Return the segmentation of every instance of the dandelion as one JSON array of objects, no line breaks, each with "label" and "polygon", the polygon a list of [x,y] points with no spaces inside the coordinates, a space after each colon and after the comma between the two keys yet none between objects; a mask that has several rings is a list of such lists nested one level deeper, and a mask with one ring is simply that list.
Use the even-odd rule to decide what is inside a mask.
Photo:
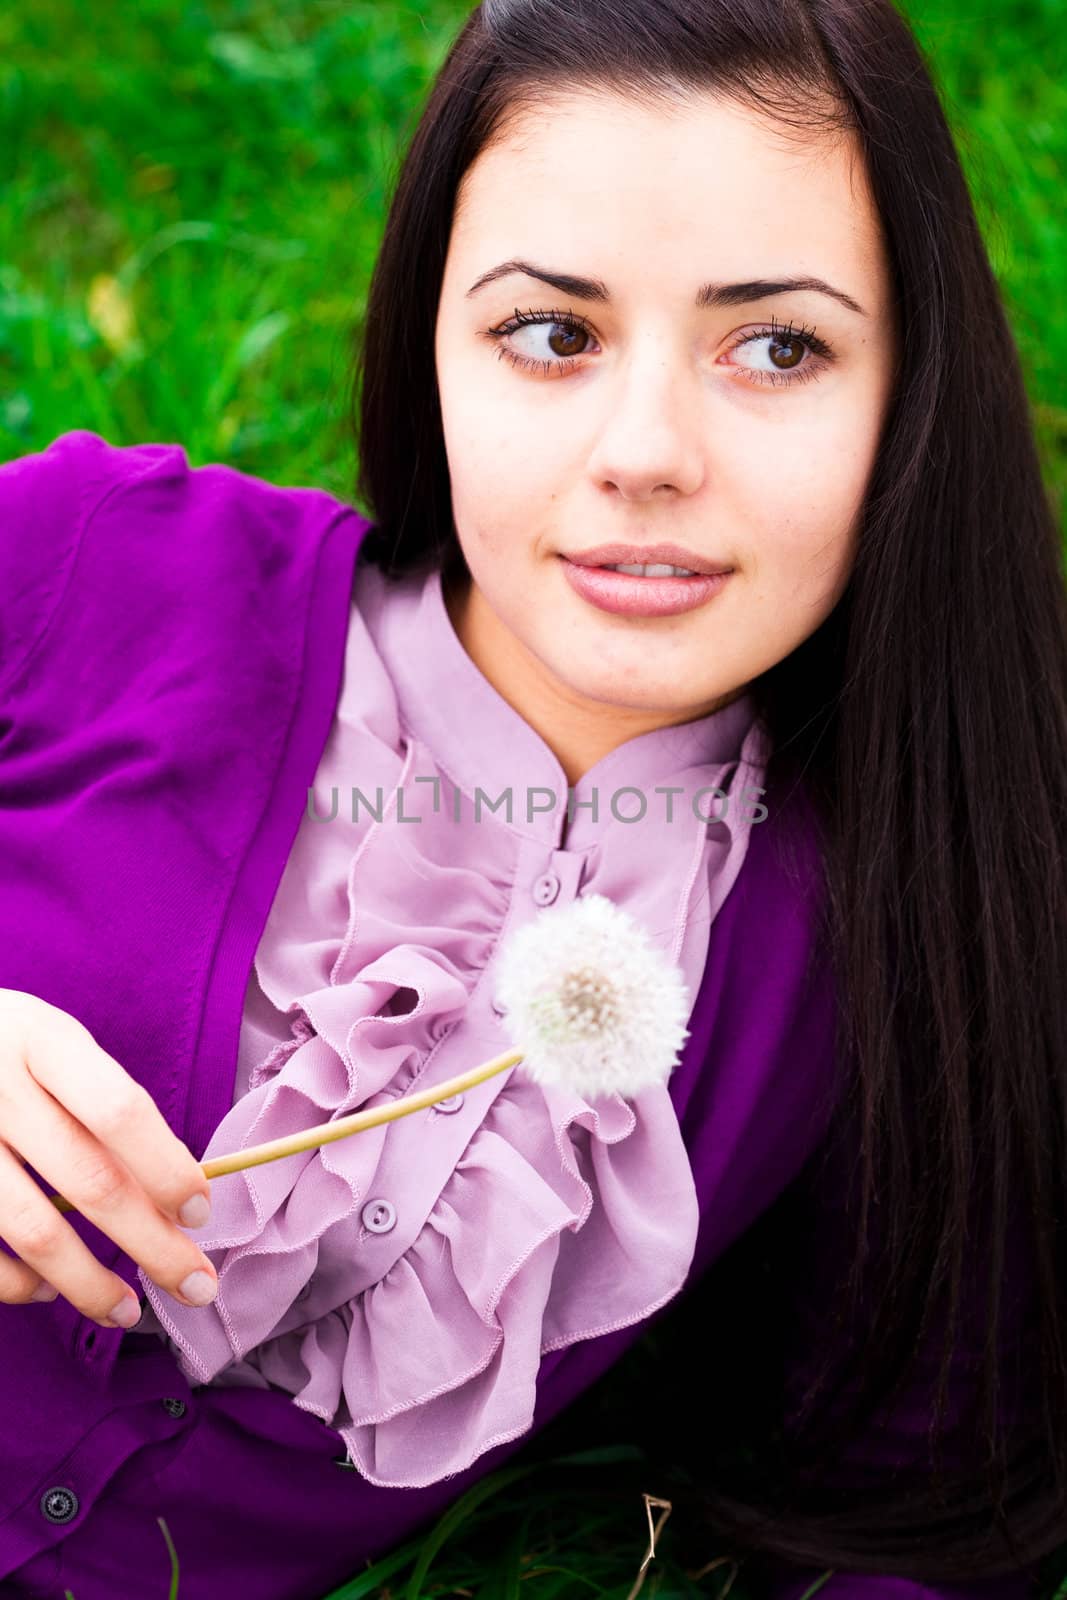
[{"label": "dandelion", "polygon": [[522,1068],[537,1084],[563,1084],[583,1096],[614,1093],[630,1097],[650,1085],[666,1083],[688,1034],[689,998],[682,974],[651,942],[645,930],[628,914],[603,895],[591,894],[561,908],[549,908],[510,937],[498,960],[495,996],[508,1010],[510,1031],[522,1054]]},{"label": "dandelion", "polygon": [[[658,950],[635,919],[603,895],[591,894],[560,908],[547,908],[507,939],[496,962],[495,998],[506,1010],[513,1049],[435,1086],[376,1107],[202,1163],[204,1174],[210,1179],[299,1153],[412,1113],[470,1089],[499,1072],[517,1066],[540,1085],[561,1085],[584,1097],[615,1093],[627,1098],[669,1079],[688,1034],[690,1000],[682,971]],[[53,1194],[52,1201],[61,1212],[73,1209],[69,1202]]]}]

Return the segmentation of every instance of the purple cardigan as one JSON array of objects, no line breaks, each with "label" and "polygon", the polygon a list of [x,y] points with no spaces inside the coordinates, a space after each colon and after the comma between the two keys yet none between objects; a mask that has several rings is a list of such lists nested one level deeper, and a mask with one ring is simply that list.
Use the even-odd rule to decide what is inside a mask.
[{"label": "purple cardigan", "polygon": [[[118,449],[80,429],[0,470],[0,986],[31,992],[74,1015],[150,1094],[198,1160],[232,1102],[242,1006],[253,960],[333,718],[341,677],[353,575],[367,520],[319,489],[282,489],[218,465],[191,470],[180,447],[155,444]],[[0,1592],[113,1600],[135,1574],[138,1596],[167,1595],[171,1562],[155,1518],[164,1516],[181,1561],[179,1600],[249,1592],[261,1600],[315,1600],[435,1519],[461,1494],[518,1450],[522,1438],[486,1452],[466,1471],[421,1489],[384,1489],[341,1467],[341,1436],[275,1390],[191,1387],[157,1337],[102,1329],[61,1298],[49,1305],[1,1306]],[[812,960],[819,880],[817,851],[797,795],[767,797],[771,825],[754,829],[743,869],[713,925],[704,976],[670,1091],[692,1162],[702,1215],[691,1285],[800,1173],[823,1141],[834,1098],[833,990],[825,961]],[[532,1434],[597,1379],[646,1330],[648,1322],[544,1355]],[[876,1474],[921,1452],[932,1368],[917,1365],[914,1388],[846,1464]],[[1020,1600],[1029,1592],[1024,1576],[955,1588],[838,1574],[819,1591],[829,1599],[904,1600],[921,1597]],[[66,1219],[99,1259],[139,1290],[135,1263],[78,1212]],[[773,1600],[797,1600],[817,1572],[782,1568]],[[830,1231],[813,1238],[812,1281],[835,1249]],[[817,1297],[813,1309],[783,1308],[817,1342]],[[956,1373],[955,1406],[969,1398],[970,1366]],[[798,1330],[796,1365],[810,1352]]]}]

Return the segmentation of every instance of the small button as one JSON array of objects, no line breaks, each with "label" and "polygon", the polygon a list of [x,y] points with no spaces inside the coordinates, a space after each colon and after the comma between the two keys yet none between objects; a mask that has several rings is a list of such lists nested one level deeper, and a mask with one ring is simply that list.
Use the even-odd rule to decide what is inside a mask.
[{"label": "small button", "polygon": [[64,1486],[57,1486],[48,1490],[41,1498],[40,1509],[44,1517],[52,1523],[64,1524],[70,1521],[77,1515],[80,1503],[77,1495],[70,1489]]},{"label": "small button", "polygon": [[497,1016],[502,1017],[508,1015],[508,1007],[494,998],[491,1003],[493,1011]]},{"label": "small button", "polygon": [[435,1103],[433,1109],[448,1114],[458,1111],[464,1103],[464,1093],[456,1093]]},{"label": "small button", "polygon": [[164,1398],[161,1402],[164,1408],[172,1418],[180,1418],[185,1415],[187,1407],[185,1402],[178,1398]]},{"label": "small button", "polygon": [[395,1225],[397,1218],[395,1207],[386,1199],[375,1199],[368,1202],[362,1209],[361,1218],[363,1224],[370,1232],[381,1233],[389,1232]]},{"label": "small button", "polygon": [[560,879],[556,874],[551,872],[543,875],[537,880],[534,887],[533,896],[537,904],[544,906],[552,904],[558,896],[560,885]]}]

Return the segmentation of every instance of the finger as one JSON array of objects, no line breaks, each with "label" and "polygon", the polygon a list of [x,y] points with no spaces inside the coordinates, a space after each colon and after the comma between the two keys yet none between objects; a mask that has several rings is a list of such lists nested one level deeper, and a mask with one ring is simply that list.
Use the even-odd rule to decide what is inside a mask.
[{"label": "finger", "polygon": [[[99,1043],[75,1017],[52,1006],[36,1010],[23,1038],[24,1061],[32,1078],[107,1150],[115,1153],[140,1187],[160,1210],[176,1219],[183,1204],[200,1194],[210,1203],[210,1184],[188,1146],[173,1132],[149,1093]],[[32,1154],[26,1153],[33,1166],[37,1165]]]},{"label": "finger", "polygon": [[25,1171],[24,1167],[9,1146],[0,1142],[0,1232],[17,1259],[0,1252],[0,1301],[9,1304],[29,1304],[38,1290],[51,1288],[53,1299],[59,1288],[27,1262],[25,1254],[54,1263],[52,1268],[72,1291],[66,1295],[80,1312],[109,1327],[111,1310],[127,1299],[139,1305],[123,1281],[99,1263]]},{"label": "finger", "polygon": [[[190,1238],[162,1214],[114,1152],[106,1148],[60,1104],[42,1090],[34,1088],[35,1099],[24,1094],[4,1109],[5,1138],[28,1160],[45,1181],[59,1189],[75,1208],[118,1244],[158,1285],[188,1305],[209,1303],[217,1288],[217,1276],[210,1261]],[[16,1214],[0,1210],[0,1230],[19,1256],[82,1310],[98,1319],[108,1316],[115,1303],[110,1275],[87,1249],[46,1194],[23,1174],[33,1193],[33,1204],[25,1200]],[[197,1274],[204,1291],[199,1301],[196,1297]]]},{"label": "finger", "polygon": [[[49,1284],[23,1262],[0,1251],[0,1301],[7,1303],[22,1303],[34,1300],[45,1301],[54,1299],[58,1292],[54,1285]],[[24,1158],[0,1141],[0,1160],[5,1154],[14,1163],[24,1167]]]}]

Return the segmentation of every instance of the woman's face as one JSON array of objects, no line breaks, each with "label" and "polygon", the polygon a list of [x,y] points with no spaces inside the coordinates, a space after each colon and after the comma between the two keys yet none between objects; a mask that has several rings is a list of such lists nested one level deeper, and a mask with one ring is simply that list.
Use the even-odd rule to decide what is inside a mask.
[{"label": "woman's face", "polygon": [[[889,271],[880,228],[856,147],[825,137],[800,145],[752,113],[711,95],[655,111],[618,97],[582,94],[546,103],[478,157],[460,188],[438,312],[435,354],[456,531],[470,577],[445,587],[454,630],[482,673],[552,747],[573,785],[609,751],[637,734],[720,710],[815,631],[838,602],[851,571],[858,520],[890,396],[895,350]],[[717,593],[687,612],[650,616],[604,610],[574,590],[564,558],[611,541],[646,548],[666,540],[733,571]],[[594,280],[599,285],[550,285],[529,272],[510,271],[474,287],[503,263],[520,260],[549,274]],[[787,279],[819,279],[832,290],[776,287]],[[515,327],[515,312],[540,319]]]}]

